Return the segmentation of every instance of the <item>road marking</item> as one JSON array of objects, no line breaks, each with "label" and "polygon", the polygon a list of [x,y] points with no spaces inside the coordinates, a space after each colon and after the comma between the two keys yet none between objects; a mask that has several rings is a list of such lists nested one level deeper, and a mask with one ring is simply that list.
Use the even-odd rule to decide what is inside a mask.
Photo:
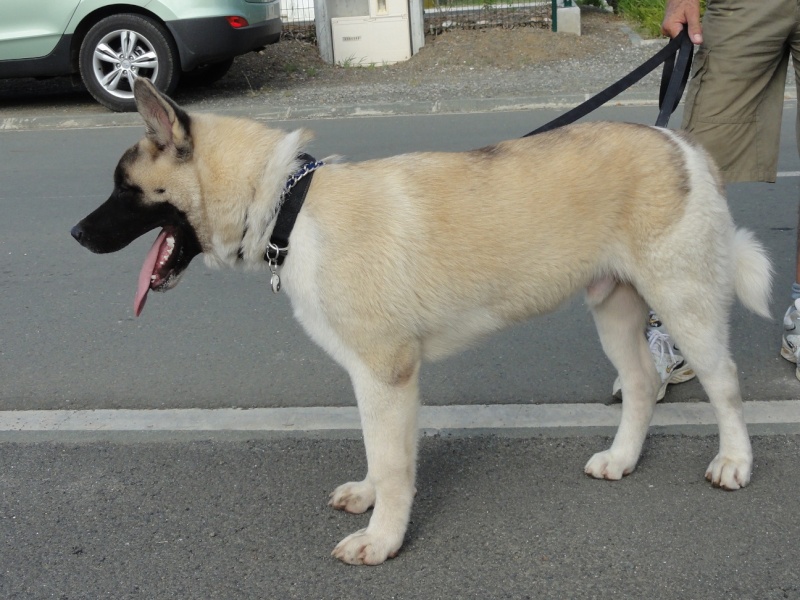
[{"label": "road marking", "polygon": [[[360,430],[359,418],[356,407],[311,407],[305,408],[205,409],[129,410],[125,409],[0,411],[0,432],[218,432],[229,431],[252,432],[330,432]],[[555,405],[486,405],[430,406],[422,407],[419,420],[420,429],[427,433],[476,430],[505,431],[517,429],[555,430],[569,428],[613,428],[619,424],[621,405],[583,404],[559,404]],[[716,425],[716,419],[709,403],[667,403],[657,405],[652,425],[659,427],[702,425]],[[747,423],[754,425],[800,425],[800,401],[745,402],[744,412]]]},{"label": "road marking", "polygon": [[780,178],[785,177],[796,177],[800,176],[800,171],[787,171],[785,172],[778,172],[776,176]]}]

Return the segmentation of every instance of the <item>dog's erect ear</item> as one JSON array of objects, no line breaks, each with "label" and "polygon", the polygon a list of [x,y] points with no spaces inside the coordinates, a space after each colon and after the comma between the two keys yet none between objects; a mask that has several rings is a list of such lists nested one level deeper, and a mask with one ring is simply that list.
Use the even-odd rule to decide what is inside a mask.
[{"label": "dog's erect ear", "polygon": [[147,136],[160,150],[174,148],[176,155],[179,159],[188,159],[192,155],[191,121],[190,116],[169,98],[160,93],[148,78],[139,77],[134,82],[134,93],[137,109],[145,122],[147,130]]}]

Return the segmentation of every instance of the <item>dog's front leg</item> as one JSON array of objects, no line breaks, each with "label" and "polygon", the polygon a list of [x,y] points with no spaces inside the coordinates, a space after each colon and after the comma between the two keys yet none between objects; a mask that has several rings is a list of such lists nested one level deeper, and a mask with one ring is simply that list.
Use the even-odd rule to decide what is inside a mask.
[{"label": "dog's front leg", "polygon": [[401,547],[409,520],[414,493],[417,446],[418,364],[408,371],[411,375],[387,383],[368,369],[359,369],[351,374],[358,402],[367,456],[368,470],[366,478],[360,482],[351,482],[338,487],[332,495],[331,506],[351,512],[363,512],[374,503],[374,510],[367,528],[356,532],[342,540],[333,551],[333,556],[351,564],[377,565],[395,556]]}]

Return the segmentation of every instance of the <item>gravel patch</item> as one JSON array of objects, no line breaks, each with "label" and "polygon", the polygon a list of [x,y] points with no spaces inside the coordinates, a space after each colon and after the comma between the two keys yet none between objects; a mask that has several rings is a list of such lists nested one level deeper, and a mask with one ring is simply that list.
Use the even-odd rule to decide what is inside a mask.
[{"label": "gravel patch", "polygon": [[[187,101],[201,105],[219,101],[221,95],[236,91],[243,102],[257,104],[266,103],[274,106],[301,105],[307,106],[428,102],[458,99],[537,98],[597,92],[623,76],[656,52],[663,43],[643,44],[622,19],[604,11],[583,10],[582,35],[558,34],[539,28],[457,30],[426,38],[426,45],[409,61],[388,66],[340,67],[324,64],[313,45],[298,40],[286,40],[256,55],[241,58],[235,72],[215,87],[215,97],[203,96],[200,90],[182,90],[179,95]],[[659,75],[655,72],[631,90],[647,93],[658,88]]]}]

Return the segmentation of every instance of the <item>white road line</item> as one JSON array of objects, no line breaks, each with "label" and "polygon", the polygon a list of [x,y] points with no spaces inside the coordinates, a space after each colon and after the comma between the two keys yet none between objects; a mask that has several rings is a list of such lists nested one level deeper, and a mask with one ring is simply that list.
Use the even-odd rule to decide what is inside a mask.
[{"label": "white road line", "polygon": [[777,173],[777,177],[781,178],[786,177],[800,177],[800,171],[788,171],[784,172],[779,172]]},{"label": "white road line", "polygon": [[[356,407],[313,407],[308,408],[206,409],[124,410],[126,409],[0,411],[0,432],[222,432],[226,431],[307,432],[353,431],[360,428]],[[582,404],[560,404],[556,405],[497,405],[422,407],[420,415],[420,428],[427,433],[466,430],[510,430],[519,429],[556,430],[566,428],[616,427],[619,423],[620,405]],[[712,407],[707,403],[669,403],[657,405],[652,425],[662,427],[696,425],[712,425],[716,423]],[[800,401],[745,402],[745,418],[749,424],[800,425]]]}]

